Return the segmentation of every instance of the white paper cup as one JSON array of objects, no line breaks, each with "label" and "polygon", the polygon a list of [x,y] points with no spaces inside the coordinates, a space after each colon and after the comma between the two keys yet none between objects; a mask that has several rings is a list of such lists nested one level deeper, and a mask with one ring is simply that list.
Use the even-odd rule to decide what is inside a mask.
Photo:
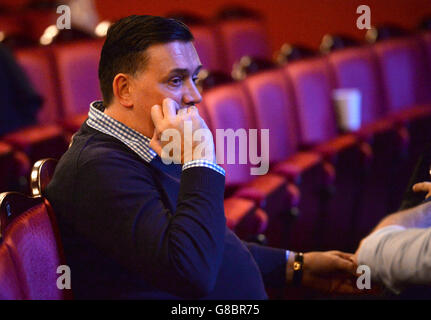
[{"label": "white paper cup", "polygon": [[361,93],[359,89],[351,88],[342,88],[333,90],[332,96],[336,114],[338,127],[343,131],[354,131],[359,129],[361,125]]}]

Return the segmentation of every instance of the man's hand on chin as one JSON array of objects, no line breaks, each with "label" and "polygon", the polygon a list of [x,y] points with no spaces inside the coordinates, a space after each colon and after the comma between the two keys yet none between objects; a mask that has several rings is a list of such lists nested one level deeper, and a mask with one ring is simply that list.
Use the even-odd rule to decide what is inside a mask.
[{"label": "man's hand on chin", "polygon": [[[164,98],[162,106],[154,105],[151,110],[151,115],[155,128],[153,136],[150,143],[150,147],[163,159],[168,155],[165,148],[168,144],[174,155],[174,162],[179,164],[195,160],[207,160],[215,162],[214,142],[212,134],[205,122],[200,116],[196,106],[192,106],[180,109],[177,103],[173,100],[169,98]],[[165,138],[173,136],[180,138],[178,143],[173,145],[171,143],[172,139]]]}]

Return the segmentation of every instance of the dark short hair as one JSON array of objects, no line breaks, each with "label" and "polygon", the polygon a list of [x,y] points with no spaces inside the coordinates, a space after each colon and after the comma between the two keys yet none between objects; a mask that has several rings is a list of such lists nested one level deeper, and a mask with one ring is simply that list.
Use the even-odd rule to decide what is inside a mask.
[{"label": "dark short hair", "polygon": [[195,40],[188,27],[183,23],[177,20],[155,16],[143,15],[132,15],[119,20],[108,28],[107,36],[102,49],[100,58],[98,71],[100,86],[105,106],[109,104],[113,97],[112,84],[113,80],[118,73],[124,73],[133,75],[144,67],[148,59],[145,54],[145,50],[151,45],[176,41],[182,41],[187,42]]}]

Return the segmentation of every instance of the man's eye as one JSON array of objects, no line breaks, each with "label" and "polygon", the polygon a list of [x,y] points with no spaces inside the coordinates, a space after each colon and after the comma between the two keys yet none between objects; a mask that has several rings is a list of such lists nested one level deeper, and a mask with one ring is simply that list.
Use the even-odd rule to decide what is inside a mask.
[{"label": "man's eye", "polygon": [[182,83],[183,79],[178,77],[176,78],[174,78],[169,81],[169,85],[170,84],[173,86],[180,86]]}]

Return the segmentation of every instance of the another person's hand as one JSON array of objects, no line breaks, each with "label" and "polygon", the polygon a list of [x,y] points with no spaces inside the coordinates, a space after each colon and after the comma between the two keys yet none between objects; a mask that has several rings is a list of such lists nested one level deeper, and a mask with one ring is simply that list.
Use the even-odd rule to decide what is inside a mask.
[{"label": "another person's hand", "polygon": [[[214,143],[212,135],[205,122],[199,115],[198,110],[194,105],[187,108],[180,108],[176,102],[169,98],[163,100],[162,107],[158,105],[154,105],[151,110],[151,115],[155,128],[153,136],[150,143],[150,147],[164,160],[168,157],[173,158],[175,163],[183,163],[194,160],[206,160],[215,161]],[[180,139],[175,143],[176,138]],[[170,150],[173,156],[169,155]]]},{"label": "another person's hand", "polygon": [[317,290],[321,292],[333,294],[359,294],[361,290],[356,287],[356,283],[357,277],[356,272],[357,266],[352,260],[353,254],[345,253],[338,251],[330,251],[326,252],[312,252],[304,253],[302,286]]},{"label": "another person's hand", "polygon": [[427,193],[425,197],[425,199],[431,197],[431,182],[422,182],[418,183],[417,182],[414,186],[413,184],[413,191],[416,192],[425,192]]}]

